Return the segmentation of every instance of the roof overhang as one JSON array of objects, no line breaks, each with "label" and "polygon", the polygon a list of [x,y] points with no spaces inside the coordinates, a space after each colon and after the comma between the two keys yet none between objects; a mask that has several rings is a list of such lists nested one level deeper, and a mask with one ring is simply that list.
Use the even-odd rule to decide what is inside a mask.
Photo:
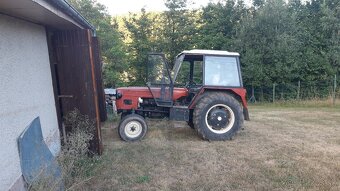
[{"label": "roof overhang", "polygon": [[[84,29],[88,28],[93,30],[90,25],[81,15],[74,17],[69,13],[72,11],[77,13],[73,7],[68,4],[63,0],[0,0],[0,14],[4,14],[10,16],[22,19],[30,22],[63,30],[74,29]],[[61,10],[60,7],[55,6],[58,3],[63,3],[70,6],[68,9]],[[78,22],[82,20],[81,19],[85,20],[84,22]],[[80,19],[76,20],[79,16]]]}]

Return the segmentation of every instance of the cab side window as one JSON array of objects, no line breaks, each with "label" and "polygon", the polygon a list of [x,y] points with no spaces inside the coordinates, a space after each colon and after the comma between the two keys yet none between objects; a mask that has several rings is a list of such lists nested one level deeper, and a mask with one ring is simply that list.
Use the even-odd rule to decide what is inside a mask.
[{"label": "cab side window", "polygon": [[211,56],[206,56],[205,59],[205,85],[220,86],[240,87],[241,83],[239,73],[238,65],[236,57]]},{"label": "cab side window", "polygon": [[203,81],[203,61],[194,61],[193,77],[193,82],[194,82],[198,85],[202,85]]},{"label": "cab side window", "polygon": [[181,67],[178,73],[177,78],[175,84],[178,85],[184,85],[189,81],[190,71],[190,62],[186,61],[183,61],[182,65],[181,63]]}]

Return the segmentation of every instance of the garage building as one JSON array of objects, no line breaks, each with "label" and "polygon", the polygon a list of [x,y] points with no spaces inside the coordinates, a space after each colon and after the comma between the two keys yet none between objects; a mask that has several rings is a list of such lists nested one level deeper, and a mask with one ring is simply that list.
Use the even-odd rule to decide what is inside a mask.
[{"label": "garage building", "polygon": [[60,137],[63,132],[62,118],[68,112],[76,108],[94,120],[96,124],[95,137],[91,144],[91,149],[100,155],[102,151],[100,122],[105,120],[106,116],[102,83],[101,66],[98,40],[95,36],[95,28],[64,0],[0,0],[0,7],[0,140],[0,167],[1,171],[0,180],[0,190],[24,190],[24,182],[21,170],[17,139],[24,130],[35,118],[39,117],[44,140],[53,155],[57,155],[61,148]]}]

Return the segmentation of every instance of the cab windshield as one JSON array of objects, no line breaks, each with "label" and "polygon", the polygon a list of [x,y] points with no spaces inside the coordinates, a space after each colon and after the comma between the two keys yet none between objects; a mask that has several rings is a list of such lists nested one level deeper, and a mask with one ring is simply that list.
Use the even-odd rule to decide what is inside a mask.
[{"label": "cab windshield", "polygon": [[181,67],[183,60],[185,56],[183,53],[182,55],[181,55],[176,59],[174,67],[172,71],[172,77],[173,81],[175,81],[177,77],[179,71]]},{"label": "cab windshield", "polygon": [[165,62],[165,58],[163,54],[159,54],[153,53],[155,54],[149,54],[148,61],[148,83],[155,84],[170,84],[171,79],[170,81],[168,70]]}]

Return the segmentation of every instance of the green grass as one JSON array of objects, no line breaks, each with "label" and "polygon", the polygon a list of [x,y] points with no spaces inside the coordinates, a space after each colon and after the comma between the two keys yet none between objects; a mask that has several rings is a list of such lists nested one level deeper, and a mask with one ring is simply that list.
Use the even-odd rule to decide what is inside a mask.
[{"label": "green grass", "polygon": [[150,177],[146,175],[144,176],[138,176],[136,182],[142,184],[142,183],[146,183],[150,182]]},{"label": "green grass", "polygon": [[253,106],[261,106],[270,108],[274,107],[293,108],[299,107],[302,108],[331,108],[340,109],[340,99],[335,100],[335,104],[333,104],[333,100],[331,98],[325,99],[320,99],[314,98],[316,99],[304,100],[280,100],[273,102],[275,103],[269,102],[263,102],[251,103],[248,105]]}]

